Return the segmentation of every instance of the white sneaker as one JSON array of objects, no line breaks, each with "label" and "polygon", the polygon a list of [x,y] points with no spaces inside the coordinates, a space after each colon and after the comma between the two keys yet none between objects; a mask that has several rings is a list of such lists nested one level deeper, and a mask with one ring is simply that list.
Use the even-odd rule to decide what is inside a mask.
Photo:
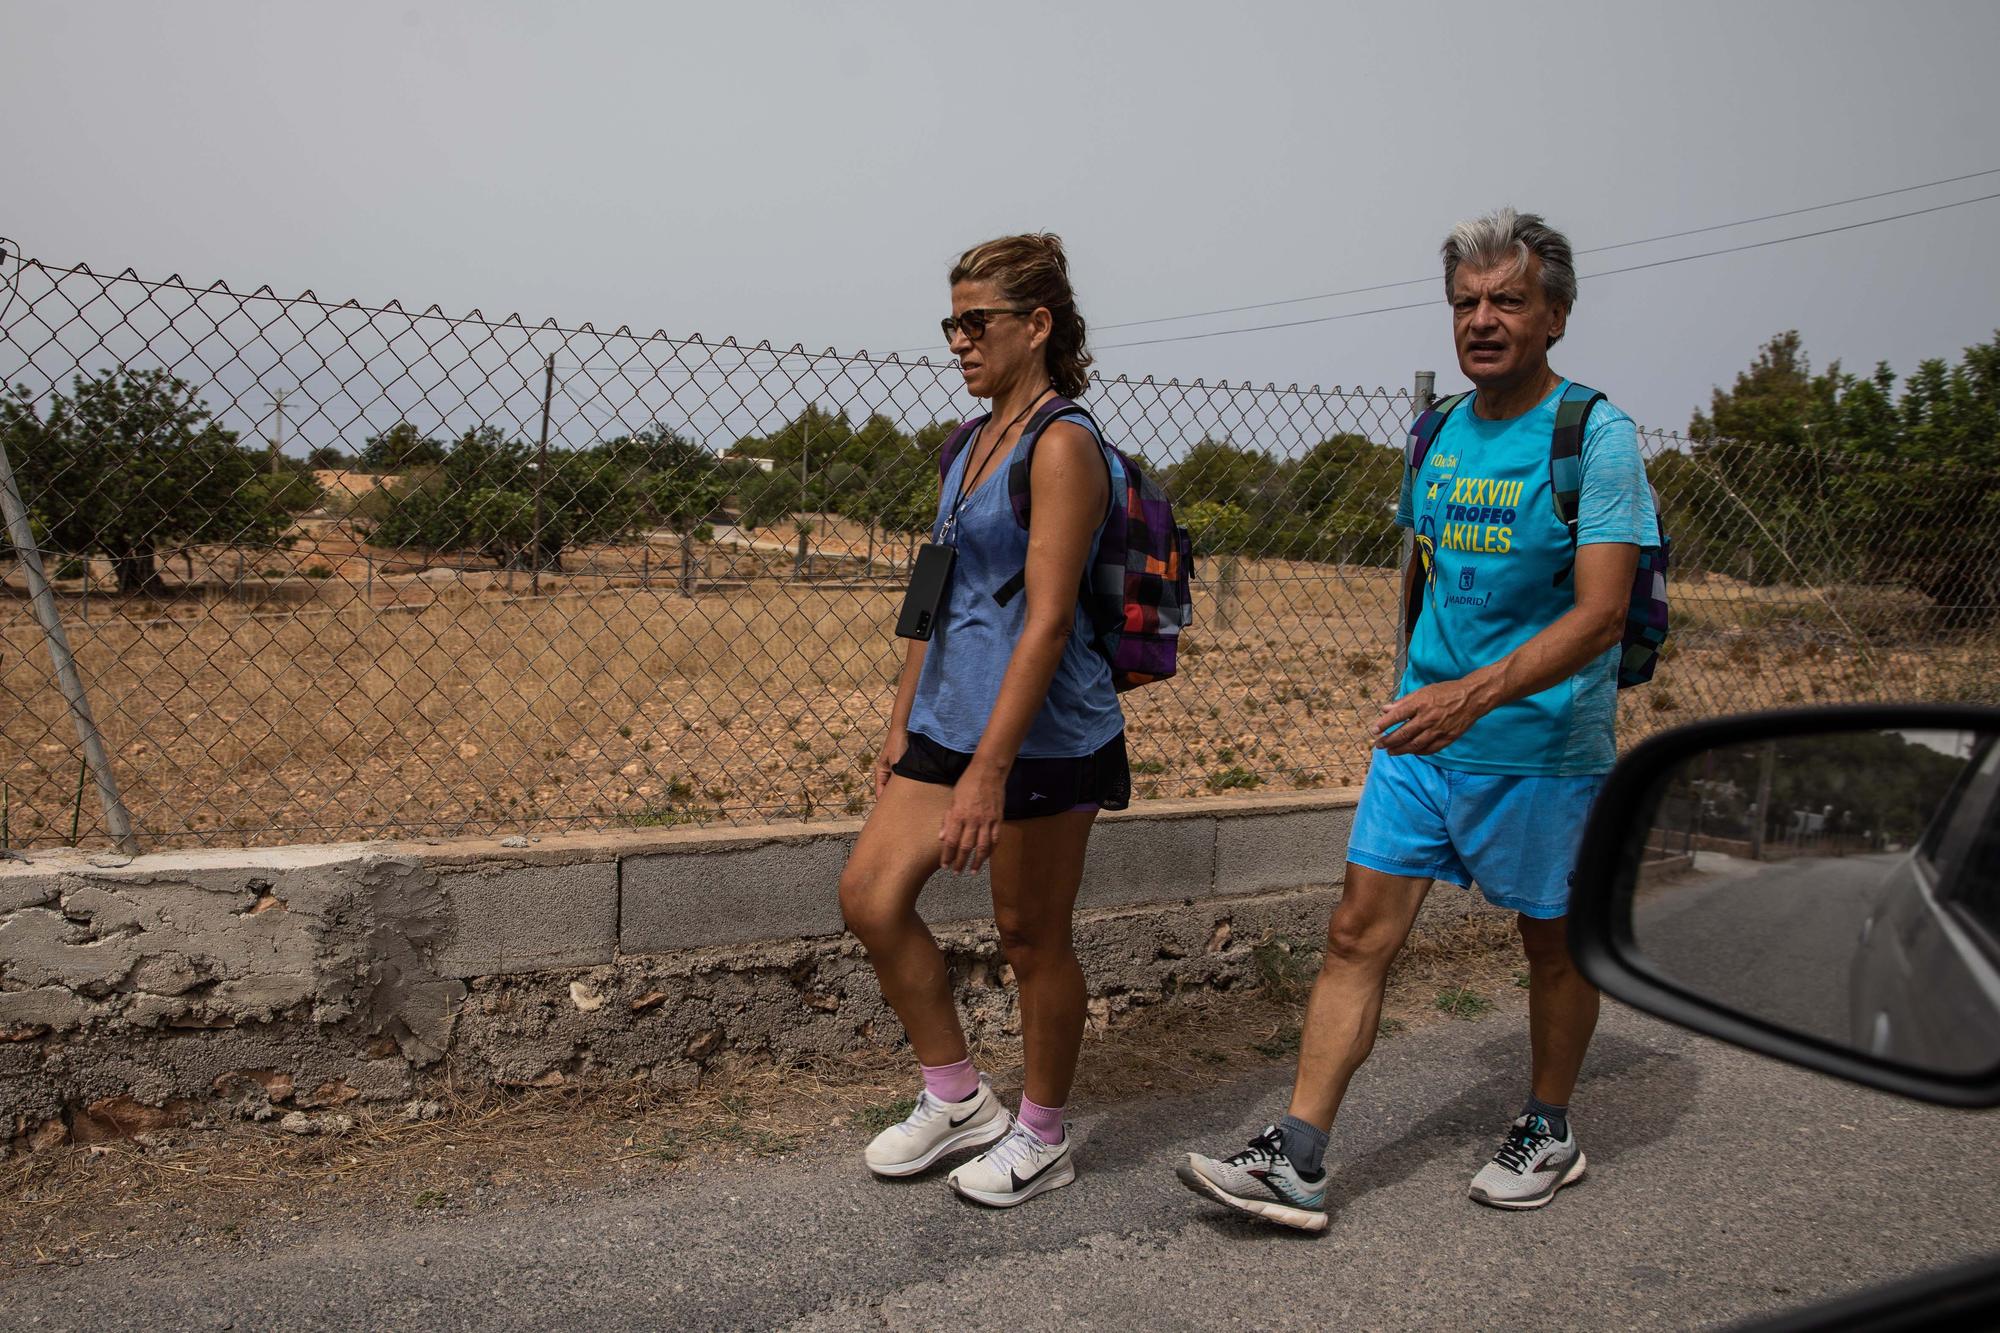
[{"label": "white sneaker", "polygon": [[993,1207],[1013,1207],[1043,1192],[1070,1184],[1076,1177],[1069,1136],[1058,1145],[1049,1145],[1016,1120],[1010,1133],[996,1146],[954,1169],[948,1179],[952,1188],[963,1197]]},{"label": "white sneaker", "polygon": [[869,1170],[884,1177],[903,1177],[917,1174],[957,1149],[990,1145],[1006,1134],[1012,1118],[981,1075],[978,1091],[970,1098],[956,1104],[939,1101],[927,1091],[921,1093],[909,1118],[879,1133],[865,1149],[864,1158]]},{"label": "white sneaker", "polygon": [[1551,1133],[1549,1122],[1538,1115],[1523,1115],[1514,1121],[1509,1135],[1486,1166],[1475,1176],[1469,1191],[1469,1198],[1496,1208],[1523,1210],[1538,1208],[1548,1203],[1559,1189],[1583,1178],[1588,1164],[1571,1127],[1560,1140]]}]

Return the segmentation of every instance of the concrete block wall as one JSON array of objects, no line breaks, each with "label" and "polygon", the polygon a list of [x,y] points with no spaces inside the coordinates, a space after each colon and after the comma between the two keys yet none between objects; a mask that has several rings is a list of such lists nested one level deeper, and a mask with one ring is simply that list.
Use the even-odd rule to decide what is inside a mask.
[{"label": "concrete block wall", "polygon": [[[803,825],[151,854],[137,858],[61,852],[0,865],[0,1141],[25,1133],[98,1130],[133,1106],[200,1116],[220,1098],[247,1112],[407,1094],[428,1072],[514,1083],[642,1076],[687,1083],[718,1050],[753,1046],[776,1057],[899,1038],[857,944],[842,931],[835,887],[860,821]],[[1158,803],[1104,816],[1093,836],[1077,931],[1100,1017],[1190,985],[1229,985],[1248,965],[1249,939],[1231,922],[1314,937],[1337,893],[1357,790]],[[991,928],[985,875],[937,876],[921,905],[953,953],[970,1024],[1005,1029],[1012,1008]]]}]

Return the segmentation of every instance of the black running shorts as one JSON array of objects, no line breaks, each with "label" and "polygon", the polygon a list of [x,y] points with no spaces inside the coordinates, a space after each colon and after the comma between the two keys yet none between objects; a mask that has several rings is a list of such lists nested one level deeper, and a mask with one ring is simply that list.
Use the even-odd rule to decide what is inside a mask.
[{"label": "black running shorts", "polygon": [[[1018,758],[1006,780],[1003,819],[1017,821],[1083,809],[1119,810],[1130,803],[1131,777],[1123,732],[1095,753],[1075,758]],[[891,771],[911,780],[953,787],[969,765],[973,755],[945,748],[922,734],[911,733],[907,749]]]}]

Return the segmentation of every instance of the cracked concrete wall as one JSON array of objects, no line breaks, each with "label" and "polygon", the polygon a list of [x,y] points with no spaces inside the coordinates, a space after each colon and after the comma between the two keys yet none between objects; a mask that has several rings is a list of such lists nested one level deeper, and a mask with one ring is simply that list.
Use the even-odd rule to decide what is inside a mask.
[{"label": "cracked concrete wall", "polygon": [[[424,1080],[445,1075],[515,1085],[639,1077],[686,1087],[724,1050],[786,1060],[901,1039],[857,942],[841,932],[833,885],[858,823],[780,828],[603,834],[547,839],[166,853],[136,858],[66,853],[0,866],[0,1141],[103,1137],[218,1112],[251,1115],[410,1096]],[[1240,984],[1256,938],[1318,936],[1336,891],[1355,792],[1259,799],[1160,803],[1107,818],[1094,845],[1077,932],[1098,1024],[1186,989]],[[1019,1021],[991,925],[941,926],[970,1030],[1006,1033]],[[940,878],[924,901],[927,917],[961,923],[984,912],[984,878]]]}]

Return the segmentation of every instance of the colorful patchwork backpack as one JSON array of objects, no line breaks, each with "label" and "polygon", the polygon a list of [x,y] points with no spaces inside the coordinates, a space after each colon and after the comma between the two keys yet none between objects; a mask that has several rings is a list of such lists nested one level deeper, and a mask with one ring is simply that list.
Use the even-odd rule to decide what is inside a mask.
[{"label": "colorful patchwork backpack", "polygon": [[[1654,549],[1642,549],[1629,599],[1618,670],[1618,688],[1626,688],[1651,681],[1668,631],[1667,573],[1671,547],[1657,493],[1653,491],[1659,542]],[[1554,576],[1557,586],[1570,577],[1573,567],[1581,481],[1581,454],[1588,414],[1606,395],[1586,386],[1567,382],[1558,405],[1550,449],[1552,499],[1558,515],[1570,532],[1573,559]],[[1421,469],[1430,448],[1452,411],[1472,395],[1468,392],[1444,397],[1420,415],[1411,430],[1406,461],[1413,474]],[[1410,624],[1421,605],[1421,598],[1412,600]]]},{"label": "colorful patchwork backpack", "polygon": [[[1086,569],[1080,594],[1095,630],[1095,648],[1110,664],[1114,687],[1121,692],[1175,675],[1178,635],[1191,618],[1192,549],[1188,529],[1177,525],[1168,497],[1134,460],[1107,443],[1104,452],[1112,466],[1110,507],[1094,564]],[[1031,444],[1009,468],[1006,484],[1016,522],[1026,530],[1030,515],[1030,477],[1034,443],[1048,423],[1064,417],[1079,419],[1100,442],[1103,434],[1086,409],[1058,395],[1037,408],[1022,433]],[[940,480],[988,416],[982,415],[963,422],[945,444],[940,460]],[[1003,606],[1026,587],[1023,569],[992,593]]]}]

